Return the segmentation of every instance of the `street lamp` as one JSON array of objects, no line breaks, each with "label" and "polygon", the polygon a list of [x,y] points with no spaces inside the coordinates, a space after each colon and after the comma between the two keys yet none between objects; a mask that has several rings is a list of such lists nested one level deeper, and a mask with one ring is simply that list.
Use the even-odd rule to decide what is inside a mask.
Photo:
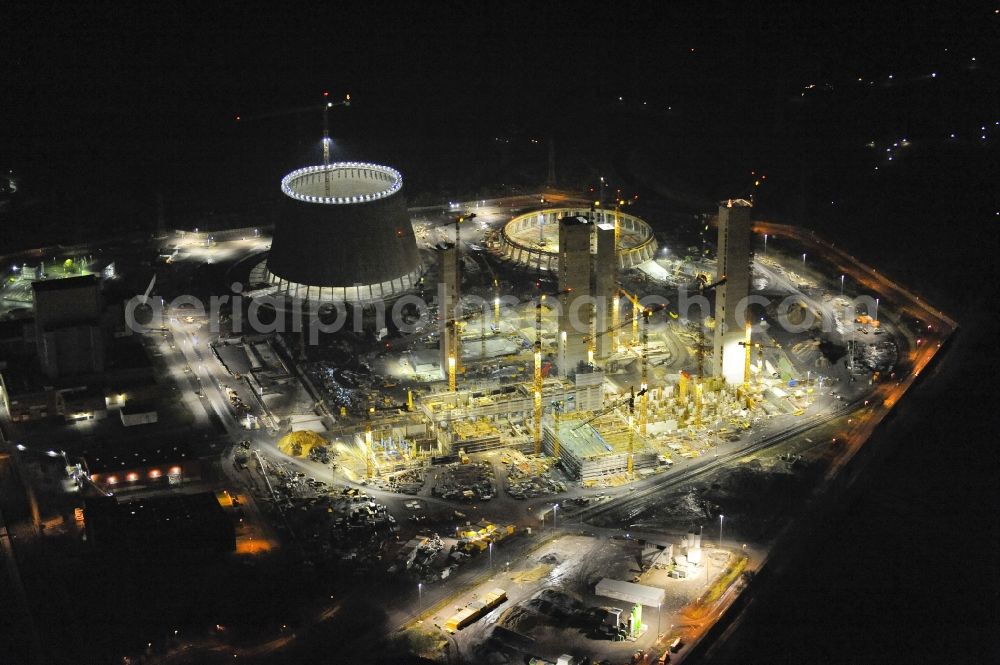
[{"label": "street lamp", "polygon": [[67,468],[71,466],[69,462],[67,454],[63,451],[48,450],[45,454],[50,457],[55,458],[62,457]]},{"label": "street lamp", "polygon": [[419,612],[422,613],[422,582],[418,582],[418,604]]},{"label": "street lamp", "polygon": [[843,273],[840,278],[841,283],[841,287],[840,294],[842,297],[844,294],[844,286],[845,276]]},{"label": "street lamp", "polygon": [[659,638],[661,634],[661,605],[662,604],[658,603],[657,608],[657,637]]},{"label": "street lamp", "polygon": [[555,529],[557,525],[557,512],[559,505],[560,504],[554,504],[553,507],[553,529]]},{"label": "street lamp", "polygon": [[65,464],[67,472],[67,475],[71,475],[71,466],[66,452],[62,450],[53,450],[39,451],[36,449],[30,449],[22,444],[19,443],[14,445],[18,451],[23,452],[29,451],[43,454],[51,458],[62,458]]},{"label": "street lamp", "polygon": [[767,246],[768,234],[764,234],[764,250],[763,254],[766,259]]},{"label": "street lamp", "polygon": [[720,513],[720,523],[719,544],[720,549],[722,544],[723,527],[724,515]]},{"label": "street lamp", "polygon": [[492,576],[493,570],[493,558],[492,554],[493,550],[493,542],[489,542],[489,552],[490,570]]},{"label": "street lamp", "polygon": [[807,253],[803,253],[802,256],[803,267],[804,266],[805,266]]},{"label": "street lamp", "polygon": [[879,298],[875,298],[874,320],[878,321],[878,316]]}]

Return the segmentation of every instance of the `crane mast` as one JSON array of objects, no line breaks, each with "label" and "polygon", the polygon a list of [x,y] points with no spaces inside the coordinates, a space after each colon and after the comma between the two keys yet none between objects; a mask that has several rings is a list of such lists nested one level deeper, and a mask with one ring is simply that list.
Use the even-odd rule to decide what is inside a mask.
[{"label": "crane mast", "polygon": [[[322,142],[324,174],[324,191],[326,197],[330,197],[331,193],[330,171],[329,167],[330,163],[330,145],[331,141],[329,133],[329,122],[328,120],[329,110],[335,106],[350,106],[350,94],[347,94],[344,100],[336,103],[328,101],[323,105],[323,137]],[[329,93],[324,91],[324,97],[328,97]]]},{"label": "crane mast", "polygon": [[[544,293],[539,296],[536,306],[535,330],[533,388],[534,406],[534,420],[533,433],[535,454],[540,454],[542,446],[542,420],[543,408],[542,401],[543,393],[542,370],[542,307],[546,297]],[[555,293],[557,297],[569,292],[572,289],[565,289]]]},{"label": "crane mast", "polygon": [[370,479],[374,474],[374,464],[373,435],[371,426],[370,425],[366,427],[364,438],[364,451],[366,463],[366,477]]},{"label": "crane mast", "polygon": [[[457,388],[457,375],[460,370],[460,351],[459,347],[461,339],[460,327],[462,323],[458,320],[461,316],[461,298],[460,294],[461,272],[461,225],[466,219],[466,215],[460,215],[455,218],[455,273],[452,277],[455,292],[447,294],[446,310],[445,314],[446,318],[445,334],[447,338],[448,355],[447,360],[448,381],[449,391],[455,392]],[[474,213],[468,215],[469,219],[476,217]]]},{"label": "crane mast", "polygon": [[641,344],[642,344],[641,355],[640,399],[639,424],[640,434],[644,436],[647,434],[648,411],[648,343],[648,335],[649,319],[651,314],[651,310],[647,309],[643,311],[643,322]]},{"label": "crane mast", "polygon": [[542,370],[541,366],[542,360],[542,306],[546,295],[541,294],[536,305],[536,312],[535,329],[536,337],[534,345],[534,375],[533,379],[534,413],[533,433],[534,437],[534,451],[536,455],[541,453],[542,435]]},{"label": "crane mast", "polygon": [[[705,337],[705,328],[703,320],[699,319],[698,324],[698,341],[696,347],[697,371],[695,387],[695,424],[700,426],[702,422],[702,417],[704,366],[704,357],[706,348]],[[715,289],[726,282],[727,278],[724,274],[719,280],[711,284],[707,284],[707,279],[703,276],[699,276],[699,293],[702,294]]]},{"label": "crane mast", "polygon": [[[627,470],[627,475],[630,480],[634,476],[634,447],[635,429],[634,425],[635,415],[635,400],[636,394],[633,386],[630,390],[630,397],[628,403],[629,412],[628,419],[628,447]],[[640,398],[645,398],[645,389],[640,389]]]},{"label": "crane mast", "polygon": [[328,119],[331,103],[329,102],[323,107],[323,138],[322,142],[323,154],[324,178],[324,188],[326,197],[330,197],[331,193],[330,174],[330,147],[329,124]]}]

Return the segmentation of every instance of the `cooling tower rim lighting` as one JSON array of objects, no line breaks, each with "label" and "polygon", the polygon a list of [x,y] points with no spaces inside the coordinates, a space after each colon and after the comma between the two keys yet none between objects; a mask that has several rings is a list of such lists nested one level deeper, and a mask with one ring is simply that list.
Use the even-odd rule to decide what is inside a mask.
[{"label": "cooling tower rim lighting", "polygon": [[[320,165],[304,167],[288,173],[281,181],[281,190],[287,197],[303,202],[330,205],[347,205],[374,201],[393,195],[401,189],[403,181],[402,175],[396,170],[390,167],[373,163],[359,162],[336,162],[328,165]],[[295,186],[297,181],[305,176],[329,171],[332,177],[336,171],[345,171],[353,169],[363,169],[371,171],[376,171],[389,176],[389,186],[379,191],[350,196],[319,196],[299,193]]]}]

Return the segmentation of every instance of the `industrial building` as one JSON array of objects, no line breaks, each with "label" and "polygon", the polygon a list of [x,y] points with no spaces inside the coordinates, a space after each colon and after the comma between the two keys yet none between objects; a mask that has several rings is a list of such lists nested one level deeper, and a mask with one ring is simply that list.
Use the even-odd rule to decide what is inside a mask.
[{"label": "industrial building", "polygon": [[659,607],[665,602],[665,589],[607,578],[603,578],[594,586],[596,595],[623,601],[629,603],[635,603],[649,607]]},{"label": "industrial building", "polygon": [[[419,399],[419,407],[426,417],[435,422],[486,417],[502,417],[527,414],[533,410],[533,398],[530,384],[519,383],[489,389],[465,390],[429,394]],[[603,397],[602,393],[603,373],[599,369],[586,372],[579,372],[570,380],[555,378],[546,379],[543,384],[543,401],[547,404],[562,400],[573,402],[578,410],[592,410],[601,408]]]},{"label": "industrial building", "polygon": [[558,321],[559,343],[558,368],[561,376],[571,375],[578,367],[589,363],[587,338],[591,333],[593,302],[591,294],[591,250],[594,227],[586,218],[579,216],[569,216],[559,219],[559,297],[561,306]]},{"label": "industrial building", "polygon": [[746,303],[751,281],[751,203],[742,199],[730,199],[719,204],[718,221],[718,236],[717,281],[725,279],[716,289],[715,314],[716,325],[714,338],[713,373],[715,377],[724,377],[727,384],[736,385],[744,382],[744,350],[740,343],[744,338],[747,312]]},{"label": "industrial building", "polygon": [[[38,371],[39,360],[29,354],[34,348],[28,344],[21,352],[7,356],[0,370],[0,399],[13,422],[28,422],[58,418],[69,421],[101,419],[107,416],[108,410],[121,406],[126,400],[154,398],[157,393],[152,364],[138,340],[128,337],[112,339],[105,352],[108,360],[102,372],[91,371],[85,374],[69,374],[51,378]],[[91,356],[94,347],[85,345],[77,350],[85,360]],[[75,347],[55,346],[66,354]]]},{"label": "industrial building", "polygon": [[173,494],[121,502],[114,496],[90,498],[85,501],[84,515],[87,538],[93,547],[103,552],[121,554],[165,555],[182,552],[223,553],[235,551],[236,543],[234,525],[212,491],[192,494]]},{"label": "industrial building", "polygon": [[[593,481],[628,473],[629,448],[627,442],[628,434],[619,432],[612,434],[602,427],[603,433],[587,422],[576,418],[559,419],[558,429],[554,420],[544,422],[543,430],[543,450],[549,455],[559,457],[564,468],[573,478],[583,481]],[[655,468],[657,464],[657,452],[648,449],[645,440],[632,433],[635,450],[633,457],[634,472]],[[555,449],[556,439],[559,443],[558,455]]]},{"label": "industrial building", "polygon": [[595,225],[596,247],[593,281],[593,294],[596,300],[596,306],[594,314],[594,358],[604,360],[614,352],[611,334],[595,335],[597,333],[609,330],[613,321],[612,309],[616,304],[616,295],[618,290],[617,275],[617,233],[615,225],[601,222]]},{"label": "industrial building", "polygon": [[268,260],[254,269],[250,280],[271,283],[273,295],[319,304],[333,302],[369,303],[397,297],[411,288],[419,278],[421,266],[414,234],[401,191],[403,182],[401,174],[390,167],[361,162],[338,162],[295,170],[284,177],[280,185],[285,198],[274,231],[274,236]]},{"label": "industrial building", "polygon": [[80,452],[92,481],[106,491],[115,492],[143,489],[173,487],[201,479],[201,465],[190,444],[184,443],[175,444],[141,445],[129,450],[121,450],[119,446],[97,444]]},{"label": "industrial building", "polygon": [[50,378],[102,372],[105,365],[105,353],[104,334],[101,326],[102,304],[99,279],[95,274],[62,279],[31,282],[35,306],[35,337],[38,360],[44,374]]}]

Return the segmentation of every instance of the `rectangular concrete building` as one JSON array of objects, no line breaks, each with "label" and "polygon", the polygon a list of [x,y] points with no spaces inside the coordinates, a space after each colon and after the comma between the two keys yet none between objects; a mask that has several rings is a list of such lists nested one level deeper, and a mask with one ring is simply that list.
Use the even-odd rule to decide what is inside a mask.
[{"label": "rectangular concrete building", "polygon": [[[751,214],[752,204],[742,199],[732,199],[720,203],[718,215],[718,247],[716,280],[727,279],[724,284],[716,288],[715,314],[716,326],[714,338],[713,375],[719,377],[723,376],[726,363],[725,352],[742,356],[743,348],[737,344],[744,334],[746,319],[745,299],[749,294],[751,275]],[[736,383],[743,380],[741,375]]]},{"label": "rectangular concrete building", "polygon": [[[558,435],[560,446],[559,454],[563,467],[572,478],[583,481],[595,481],[612,476],[626,474],[628,469],[628,455],[627,448],[620,445],[616,446],[608,440],[592,426],[576,418],[560,419]],[[656,454],[648,449],[645,439],[637,435],[635,439],[635,452],[633,456],[634,472],[655,468],[657,463]],[[554,447],[556,434],[554,421],[545,421],[543,429],[543,452],[554,457]]]},{"label": "rectangular concrete building", "polygon": [[665,590],[662,588],[643,585],[603,577],[595,586],[595,595],[601,596],[630,603],[637,603],[649,607],[660,607],[665,600]]},{"label": "rectangular concrete building", "polygon": [[600,223],[596,225],[596,242],[597,246],[594,270],[594,295],[597,301],[594,322],[594,335],[595,357],[602,360],[613,353],[612,342],[613,334],[603,334],[609,329],[612,317],[611,312],[614,297],[618,287],[617,280],[617,271],[618,263],[616,253],[614,224]]},{"label": "rectangular concrete building", "polygon": [[35,311],[35,330],[37,354],[42,371],[48,378],[96,373],[105,370],[104,334],[101,324],[102,303],[99,280],[95,274],[71,278],[32,282]]},{"label": "rectangular concrete building", "polygon": [[558,363],[560,376],[568,376],[574,373],[580,363],[587,363],[588,338],[592,325],[593,307],[590,303],[591,281],[591,245],[594,226],[582,216],[563,217],[559,221],[559,297],[561,308],[559,315],[559,352]]}]

